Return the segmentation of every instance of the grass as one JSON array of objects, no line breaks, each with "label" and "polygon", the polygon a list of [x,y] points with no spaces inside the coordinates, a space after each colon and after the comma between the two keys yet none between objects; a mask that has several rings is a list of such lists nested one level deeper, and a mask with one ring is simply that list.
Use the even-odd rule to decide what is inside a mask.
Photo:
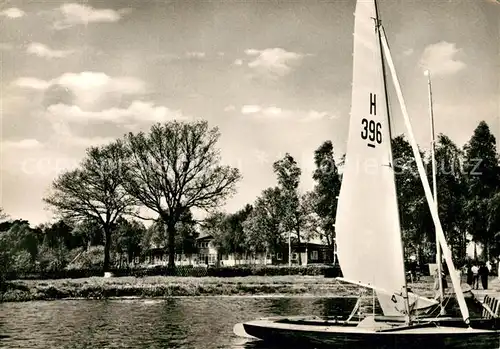
[{"label": "grass", "polygon": [[[135,277],[118,277],[108,278],[94,277],[78,279],[40,280],[17,280],[10,283],[7,292],[3,293],[2,301],[23,301],[74,298],[97,299],[121,297],[161,298],[175,296],[245,295],[274,295],[331,296],[337,297],[370,294],[371,292],[359,287],[321,276],[256,276],[225,278],[215,277],[184,277],[152,276],[139,278]],[[432,281],[429,279],[412,285],[412,289],[422,295],[432,296]]]}]

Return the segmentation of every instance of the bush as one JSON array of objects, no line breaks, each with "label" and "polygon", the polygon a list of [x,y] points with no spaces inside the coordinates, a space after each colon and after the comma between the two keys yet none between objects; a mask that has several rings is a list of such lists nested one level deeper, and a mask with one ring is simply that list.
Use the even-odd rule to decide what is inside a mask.
[{"label": "bush", "polygon": [[[150,268],[130,268],[114,269],[110,270],[116,277],[125,276],[133,276],[138,277],[163,275],[168,276],[191,277],[233,277],[256,276],[274,276],[297,275],[317,276],[334,277],[341,276],[341,272],[338,266],[319,265],[303,266],[283,266],[269,265],[265,266],[253,265],[240,265],[242,266],[208,267],[178,266],[174,269],[167,268],[169,266],[157,266]],[[91,268],[84,268],[80,269],[70,268],[58,271],[47,271],[34,274],[24,274],[12,273],[7,277],[10,279],[50,279],[73,278],[83,278],[95,276],[102,276],[103,270],[94,266]]]}]

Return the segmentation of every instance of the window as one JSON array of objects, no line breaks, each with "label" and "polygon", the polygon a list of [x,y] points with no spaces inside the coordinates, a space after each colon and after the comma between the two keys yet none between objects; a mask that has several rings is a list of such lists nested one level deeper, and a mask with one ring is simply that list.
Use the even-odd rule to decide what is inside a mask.
[{"label": "window", "polygon": [[312,252],[311,250],[311,260],[313,261],[317,261],[319,259],[318,252],[317,250],[313,250]]},{"label": "window", "polygon": [[298,254],[297,253],[293,253],[292,256],[292,260],[297,260],[298,258]]},{"label": "window", "polygon": [[209,264],[215,264],[217,261],[217,256],[214,254],[210,254],[209,257]]},{"label": "window", "polygon": [[276,259],[279,261],[283,260],[283,254],[281,253],[277,253],[276,255]]},{"label": "window", "polygon": [[137,264],[141,263],[140,262],[140,260],[138,256],[137,255],[134,259],[134,263]]}]

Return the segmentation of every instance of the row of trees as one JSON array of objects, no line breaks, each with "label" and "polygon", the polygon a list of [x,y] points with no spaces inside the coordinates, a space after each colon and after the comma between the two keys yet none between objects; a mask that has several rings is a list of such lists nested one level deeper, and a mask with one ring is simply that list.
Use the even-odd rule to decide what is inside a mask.
[{"label": "row of trees", "polygon": [[[272,165],[278,185],[263,190],[258,198],[235,213],[215,212],[235,191],[241,176],[237,168],[222,165],[217,142],[220,135],[217,128],[210,128],[205,121],[186,123],[174,121],[155,125],[147,133],[130,133],[110,144],[88,149],[85,157],[78,168],[64,173],[54,180],[51,193],[45,200],[60,217],[61,221],[31,229],[26,221],[10,222],[0,230],[1,251],[22,251],[30,265],[43,264],[40,256],[51,255],[47,263],[70,263],[73,257],[67,252],[103,244],[103,270],[109,270],[113,255],[127,254],[131,258],[144,252],[155,242],[168,248],[169,265],[173,267],[176,251],[195,252],[195,239],[200,229],[212,234],[221,253],[243,254],[261,251],[275,252],[288,238],[298,242],[318,237],[325,241],[333,254],[337,197],[340,187],[342,162],[336,162],[332,143],[326,140],[314,153],[314,188],[302,194],[299,189],[302,170],[291,154],[287,154]],[[486,123],[481,122],[464,148],[460,149],[445,135],[439,135],[436,146],[438,199],[440,218],[456,257],[464,258],[468,233],[476,243],[484,244],[486,257],[491,253],[498,254],[496,238],[500,228],[500,170],[495,140]],[[405,247],[418,255],[421,261],[434,257],[434,229],[410,146],[402,135],[393,139],[393,155]],[[140,214],[144,207],[158,214],[153,225],[147,230],[139,219],[147,219]],[[198,222],[191,215],[194,208],[211,212],[205,220]],[[1,258],[18,258],[19,254],[2,252]],[[425,160],[430,180],[430,163]]]},{"label": "row of trees", "polygon": [[[329,246],[332,253],[335,235],[336,198],[340,190],[342,161],[335,162],[333,144],[327,140],[314,153],[315,169],[313,173],[315,184],[313,190],[302,194],[298,192],[301,170],[293,157],[289,154],[274,163],[273,168],[277,178],[277,186],[265,189],[254,203],[235,213],[214,213],[208,222],[219,246],[225,251],[238,254],[256,249],[276,252],[291,234],[293,242],[319,237]],[[439,215],[449,243],[459,264],[464,262],[468,242],[472,241],[484,247],[482,258],[489,259],[499,254],[500,210],[500,168],[495,139],[485,122],[480,122],[469,142],[461,149],[444,134],[440,134],[435,145]],[[402,135],[392,139],[394,166],[404,244],[407,251],[406,255],[415,254],[421,263],[434,261],[435,255],[435,230],[410,144]],[[430,184],[432,182],[431,159],[423,154]]]}]

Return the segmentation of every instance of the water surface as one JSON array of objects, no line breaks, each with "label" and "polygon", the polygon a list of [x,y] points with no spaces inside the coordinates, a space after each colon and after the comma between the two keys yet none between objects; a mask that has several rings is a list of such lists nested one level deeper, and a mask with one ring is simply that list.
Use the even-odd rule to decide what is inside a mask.
[{"label": "water surface", "polygon": [[165,348],[207,349],[216,348],[251,349],[265,349],[270,347],[234,335],[232,331],[234,324],[260,317],[283,315],[333,315],[349,313],[356,300],[351,298],[338,298],[224,297],[189,297],[160,300],[67,300],[0,304],[0,336],[8,336],[0,341],[0,347],[29,349],[40,348],[93,348],[149,348],[154,349]]}]

